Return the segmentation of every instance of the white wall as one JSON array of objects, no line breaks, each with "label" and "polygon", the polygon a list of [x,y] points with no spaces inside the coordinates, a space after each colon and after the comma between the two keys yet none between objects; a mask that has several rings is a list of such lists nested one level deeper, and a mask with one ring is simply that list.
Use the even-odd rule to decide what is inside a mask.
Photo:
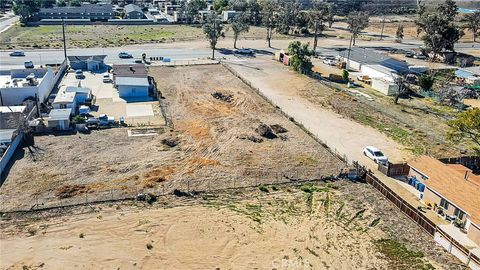
[{"label": "white wall", "polygon": [[7,88],[1,88],[0,90],[2,97],[4,107],[5,106],[21,105],[24,99],[30,96],[34,97],[37,92],[37,86],[33,86],[29,87],[25,87]]},{"label": "white wall", "polygon": [[362,74],[370,77],[371,78],[391,78],[391,74],[383,72],[367,65],[362,65],[361,70]]},{"label": "white wall", "polygon": [[131,97],[148,97],[148,86],[131,86],[119,85],[118,88],[119,96],[122,97],[128,98]]},{"label": "white wall", "polygon": [[373,89],[378,91],[388,96],[396,94],[398,91],[398,86],[393,83],[383,80],[385,79],[379,78],[373,78],[371,79],[372,83],[371,86]]},{"label": "white wall", "polygon": [[45,74],[45,69],[40,69],[30,70],[34,72],[27,73],[28,70],[11,70],[12,78],[25,78],[25,76],[31,73],[35,73],[39,78],[44,73],[43,78],[37,86],[20,87],[6,88],[0,88],[4,106],[21,105],[24,99],[28,97],[35,97],[36,93],[41,103],[45,100],[55,84],[53,71],[49,67]]}]

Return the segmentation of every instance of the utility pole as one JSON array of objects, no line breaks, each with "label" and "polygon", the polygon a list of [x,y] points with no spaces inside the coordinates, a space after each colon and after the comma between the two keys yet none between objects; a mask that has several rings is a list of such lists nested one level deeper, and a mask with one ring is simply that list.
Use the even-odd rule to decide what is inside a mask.
[{"label": "utility pole", "polygon": [[65,22],[66,21],[62,20],[62,30],[63,38],[64,52],[64,56],[66,62],[67,59],[66,43],[65,27]]},{"label": "utility pole", "polygon": [[351,38],[350,40],[348,52],[347,57],[346,69],[348,72],[349,68],[349,63],[351,50],[353,38],[353,33],[351,34]]},{"label": "utility pole", "polygon": [[380,40],[383,40],[384,29],[386,17],[386,15],[383,15],[382,25],[381,36],[380,35]]}]

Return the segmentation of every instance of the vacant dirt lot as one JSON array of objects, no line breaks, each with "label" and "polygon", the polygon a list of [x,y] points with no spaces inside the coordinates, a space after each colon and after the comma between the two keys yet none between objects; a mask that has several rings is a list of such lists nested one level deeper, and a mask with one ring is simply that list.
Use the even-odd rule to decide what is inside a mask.
[{"label": "vacant dirt lot", "polygon": [[[239,80],[220,65],[211,66],[181,67],[173,68],[165,67],[151,68],[159,89],[163,93],[168,118],[173,124],[173,129],[160,127],[160,135],[144,137],[128,137],[127,132],[132,129],[123,128],[95,131],[86,135],[40,136],[35,138],[36,146],[32,155],[26,148],[24,155],[20,153],[0,191],[2,210],[31,207],[38,204],[42,207],[53,205],[123,197],[132,197],[140,191],[167,192],[175,188],[201,190],[213,188],[221,188],[301,178],[311,179],[338,174],[343,165],[340,161],[291,122]],[[263,138],[255,129],[265,129],[267,125],[273,127],[273,133]],[[216,98],[211,95],[218,91]]]},{"label": "vacant dirt lot", "polygon": [[21,215],[5,215],[0,222],[0,268],[5,269],[63,269],[68,268],[93,269],[311,269],[435,269],[458,269],[457,261],[448,254],[389,202],[368,185],[339,181],[335,183],[315,185],[268,187],[268,193],[257,189],[238,190],[193,198],[162,197],[152,206],[131,202],[118,204],[102,205]]}]

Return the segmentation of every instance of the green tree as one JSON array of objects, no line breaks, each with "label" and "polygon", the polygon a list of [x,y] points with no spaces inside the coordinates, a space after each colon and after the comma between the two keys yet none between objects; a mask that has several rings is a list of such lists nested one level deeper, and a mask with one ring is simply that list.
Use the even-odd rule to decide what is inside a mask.
[{"label": "green tree", "polygon": [[295,0],[282,0],[277,2],[278,9],[277,24],[277,31],[284,34],[288,34],[294,29],[298,15],[299,17],[300,10],[300,3]]},{"label": "green tree", "polygon": [[349,81],[349,74],[348,70],[344,69],[342,71],[342,79],[345,81]]},{"label": "green tree", "polygon": [[209,41],[210,47],[212,50],[212,59],[215,59],[215,51],[217,43],[219,38],[224,37],[223,26],[222,22],[216,17],[218,17],[216,12],[212,12],[207,19],[207,21],[203,26],[203,30],[206,36]]},{"label": "green tree", "polygon": [[228,1],[226,0],[214,0],[213,4],[213,8],[216,12],[221,13],[228,5]]},{"label": "green tree", "polygon": [[204,0],[191,0],[186,4],[185,11],[186,15],[187,23],[189,23],[193,22],[199,11],[207,8],[207,2]]},{"label": "green tree", "polygon": [[464,27],[472,32],[473,36],[473,42],[476,42],[476,37],[479,36],[480,36],[480,11],[477,11],[473,13],[466,14],[464,19],[465,25]]},{"label": "green tree", "polygon": [[278,11],[278,6],[276,1],[274,0],[262,0],[261,4],[260,4],[262,8],[262,22],[265,27],[267,32],[266,39],[268,43],[268,46],[271,47],[271,40],[273,36],[273,34],[278,25],[277,23]]},{"label": "green tree", "polygon": [[234,48],[237,48],[236,45],[238,38],[239,37],[241,33],[248,32],[250,28],[250,26],[248,23],[246,15],[242,14],[238,15],[233,19],[233,20],[231,24],[231,28],[233,32],[234,40]]},{"label": "green tree", "polygon": [[324,29],[324,22],[328,19],[329,7],[330,6],[325,3],[317,0],[313,3],[313,7],[312,8],[308,13],[309,23],[311,27],[314,31],[314,36],[313,49],[315,52],[317,47],[318,41],[318,37],[322,32]]},{"label": "green tree", "polygon": [[404,37],[404,28],[403,24],[399,24],[396,31],[396,41],[400,43],[401,43]]},{"label": "green tree", "polygon": [[452,141],[457,143],[463,140],[473,143],[472,149],[476,152],[477,155],[480,155],[480,108],[474,108],[463,112],[458,115],[455,119],[448,122],[449,130],[447,134],[447,138]]},{"label": "green tree", "polygon": [[256,0],[248,0],[247,2],[247,6],[246,11],[249,17],[249,21],[251,25],[259,25],[261,22],[261,8],[260,3]]},{"label": "green tree", "polygon": [[314,55],[314,51],[309,49],[309,43],[305,43],[303,44],[299,41],[294,41],[289,43],[288,49],[289,59],[290,64],[296,72],[303,74],[310,74],[313,66],[310,57]]},{"label": "green tree", "polygon": [[28,21],[33,15],[34,13],[38,11],[41,5],[41,3],[37,0],[30,1],[28,0],[17,0],[13,2],[13,8],[14,14],[19,16],[20,18],[20,22],[24,23]]},{"label": "green tree", "polygon": [[67,2],[66,4],[65,0],[58,0],[56,4],[58,7],[63,7],[67,6]]},{"label": "green tree", "polygon": [[440,5],[432,12],[427,12],[425,8],[419,8],[419,16],[416,22],[418,34],[423,33],[422,39],[427,50],[433,53],[433,60],[435,60],[437,55],[444,50],[454,51],[454,45],[461,37],[463,33],[455,24],[455,19],[457,12],[457,7],[454,1],[450,0],[446,0],[446,2]]},{"label": "green tree", "polygon": [[328,7],[328,12],[327,17],[328,27],[331,29],[335,21],[336,9],[334,4],[330,4]]},{"label": "green tree", "polygon": [[418,81],[420,88],[424,91],[429,91],[432,89],[434,82],[435,81],[433,76],[427,75],[423,75],[421,76],[420,76]]},{"label": "green tree", "polygon": [[81,1],[79,0],[70,0],[69,4],[71,5],[69,6],[74,6],[78,7],[81,6]]},{"label": "green tree", "polygon": [[366,12],[353,11],[355,12],[352,12],[347,15],[347,19],[348,29],[352,35],[353,43],[354,46],[357,37],[369,24],[369,14]]}]

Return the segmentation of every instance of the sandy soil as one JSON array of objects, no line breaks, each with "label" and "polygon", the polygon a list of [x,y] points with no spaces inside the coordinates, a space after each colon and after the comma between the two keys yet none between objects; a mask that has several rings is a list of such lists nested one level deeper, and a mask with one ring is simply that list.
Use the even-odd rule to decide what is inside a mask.
[{"label": "sandy soil", "polygon": [[[390,159],[397,162],[409,158],[414,154],[426,153],[439,156],[458,153],[457,149],[447,143],[444,135],[447,128],[442,113],[436,113],[435,106],[428,107],[426,101],[406,100],[401,100],[399,106],[392,106],[392,99],[372,91],[367,93],[374,97],[374,101],[368,101],[329,88],[317,81],[297,74],[288,68],[274,61],[269,57],[258,57],[247,61],[232,61],[228,64],[250,81],[290,115],[305,124],[309,130],[315,134],[333,148],[355,160],[362,160],[361,150],[367,145],[375,145],[384,151]],[[432,132],[424,133],[426,124]],[[328,77],[328,71],[322,74]]]},{"label": "sandy soil", "polygon": [[[156,67],[151,69],[166,104],[168,117],[173,124],[173,129],[160,126],[159,135],[151,137],[127,137],[128,128],[94,131],[90,134],[79,134],[56,136],[40,136],[35,139],[36,147],[32,154],[26,149],[24,153],[19,152],[17,158],[0,190],[3,210],[19,208],[28,209],[35,205],[41,207],[123,197],[132,197],[142,190],[158,193],[169,192],[175,188],[195,190],[214,189],[267,182],[286,181],[290,179],[316,179],[323,176],[338,175],[342,167],[342,162],[285,117],[222,66],[213,65],[176,68]],[[262,138],[255,130],[263,123],[269,125],[279,125],[286,129],[286,133],[277,133],[278,137],[273,139]],[[211,94],[217,91],[233,97],[230,103],[215,99]],[[179,145],[171,147],[161,142],[165,139],[176,141]],[[262,142],[252,142],[252,138]]]},{"label": "sandy soil", "polygon": [[[368,186],[342,182],[318,186],[286,187],[269,188],[269,193],[253,190],[244,190],[189,199],[180,199],[168,196],[151,206],[140,203],[125,203],[117,205],[104,205],[22,216],[4,216],[0,223],[2,229],[0,235],[0,268],[5,269],[91,269],[299,269],[431,269],[421,267],[434,267],[438,269],[449,269],[458,263],[451,256],[438,247],[415,225],[400,213]],[[316,190],[311,193],[305,190]]]}]

